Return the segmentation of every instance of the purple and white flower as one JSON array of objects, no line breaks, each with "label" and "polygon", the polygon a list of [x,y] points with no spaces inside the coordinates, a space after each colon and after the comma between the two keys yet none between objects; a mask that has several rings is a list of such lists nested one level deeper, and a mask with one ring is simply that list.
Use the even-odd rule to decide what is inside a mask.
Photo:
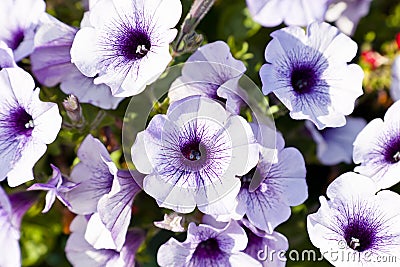
[{"label": "purple and white flower", "polygon": [[2,26],[0,29],[0,41],[3,41],[13,50],[14,54],[15,60],[19,61],[30,54],[34,48],[34,34],[41,17],[45,11],[45,2],[42,0],[2,0],[0,6],[0,23]]},{"label": "purple and white flower", "polygon": [[0,180],[4,180],[6,177],[10,186],[14,187],[34,178],[32,170],[35,164],[45,152],[48,144],[52,143],[56,138],[61,126],[62,119],[56,103],[42,102],[39,98],[39,88],[35,89],[35,84],[33,78],[26,72],[18,68],[6,68],[0,71],[0,113],[0,175]]},{"label": "purple and white flower", "polygon": [[391,78],[390,95],[394,101],[400,100],[400,56],[396,56],[393,62],[391,70]]},{"label": "purple and white flower", "polygon": [[65,194],[65,198],[70,204],[70,210],[76,214],[87,215],[91,214],[97,211],[97,206],[100,198],[111,191],[114,179],[117,176],[118,170],[111,158],[107,150],[102,143],[91,135],[88,135],[81,144],[78,150],[77,155],[80,161],[73,169],[70,175],[70,180],[79,185]]},{"label": "purple and white flower", "polygon": [[237,177],[245,174],[257,164],[259,150],[249,124],[242,117],[229,113],[217,101],[201,96],[192,96],[173,103],[169,108],[166,115],[157,115],[152,118],[146,130],[138,134],[131,150],[132,160],[138,171],[147,175],[144,179],[143,184],[145,192],[156,199],[159,206],[172,209],[177,212],[188,213],[194,210],[197,205],[200,210],[207,214],[225,214],[229,212],[235,203],[235,199],[240,187],[240,181]]},{"label": "purple and white flower", "polygon": [[[308,196],[306,180],[305,181],[306,171],[304,159],[300,152],[295,147],[284,148],[284,141],[282,136],[278,133],[276,142],[277,146],[277,162],[271,162],[270,155],[263,153],[266,149],[261,149],[260,159],[256,167],[246,174],[241,177],[241,188],[237,197],[237,204],[234,211],[230,213],[228,217],[235,219],[241,219],[245,215],[254,226],[272,235],[274,228],[289,218],[291,213],[290,206],[295,206],[304,202]],[[262,178],[259,186],[253,191],[249,190],[250,182],[256,175]],[[219,220],[225,220],[227,215],[217,218]],[[255,133],[260,131],[257,126]]]},{"label": "purple and white flower", "polygon": [[42,213],[47,213],[52,206],[56,198],[60,200],[65,206],[69,207],[70,205],[64,197],[64,193],[68,192],[78,185],[65,179],[62,175],[59,169],[55,166],[51,164],[51,168],[53,169],[53,174],[51,179],[45,184],[37,183],[29,187],[27,190],[39,190],[48,191],[45,198],[46,202]]},{"label": "purple and white flower", "polygon": [[243,251],[247,254],[251,256],[255,259],[261,262],[263,267],[282,267],[286,266],[286,262],[287,260],[285,254],[289,247],[287,238],[283,235],[275,231],[271,234],[269,234],[256,228],[246,219],[242,219],[241,223],[247,235],[248,239],[248,243],[246,249]]},{"label": "purple and white flower", "polygon": [[26,212],[33,204],[36,200],[36,194],[32,194],[32,192],[22,192],[7,196],[7,195],[1,186],[0,189],[0,225],[1,229],[0,234],[0,245],[2,248],[6,248],[6,253],[2,253],[0,260],[0,266],[5,267],[10,267],[21,266],[21,254],[19,245],[20,233],[20,227],[22,218]]},{"label": "purple and white flower", "polygon": [[17,65],[14,60],[13,52],[7,45],[7,44],[0,40],[0,69],[5,68],[10,68],[17,67]]},{"label": "purple and white flower", "polygon": [[105,84],[109,86],[114,96],[123,97],[136,95],[143,91],[146,85],[151,83],[157,79],[165,69],[172,58],[169,52],[169,44],[176,38],[177,30],[173,29],[180,19],[182,9],[180,0],[153,0],[149,1],[139,0],[99,0],[91,9],[88,14],[88,21],[90,25],[83,26],[76,35],[71,48],[71,55],[72,61],[83,74],[88,77],[98,76],[93,80],[95,84]]},{"label": "purple and white flower", "polygon": [[[140,180],[144,177],[137,172],[130,172],[126,170],[118,170],[103,144],[92,136],[88,135],[82,143],[78,151],[78,156],[81,161],[72,169],[70,180],[78,185],[65,193],[64,197],[70,204],[69,208],[73,212],[82,215],[89,215],[95,213],[90,219],[86,238],[96,249],[103,248],[111,248],[120,250],[124,243],[126,234],[131,218],[131,206],[135,196],[142,188],[135,182]],[[99,229],[105,229],[111,233],[111,238],[104,238],[103,232]]]},{"label": "purple and white flower", "polygon": [[322,196],[320,197],[321,207],[317,212],[308,216],[307,225],[309,236],[313,245],[319,248],[322,254],[329,262],[335,266],[357,267],[376,266],[378,260],[388,264],[382,266],[397,266],[400,254],[398,247],[400,243],[400,211],[394,207],[400,206],[400,196],[396,193],[386,190],[376,193],[376,187],[373,181],[367,177],[354,173],[345,173],[332,182],[327,189],[327,196],[329,200]]},{"label": "purple and white flower", "polygon": [[245,92],[239,87],[239,80],[246,70],[245,65],[240,60],[236,60],[230,52],[229,46],[225,43],[221,41],[207,44],[199,48],[195,53],[191,55],[182,68],[182,75],[177,80],[173,82],[169,90],[168,95],[171,103],[189,96],[200,95],[208,97],[212,99],[226,101],[226,108],[233,113],[240,114],[240,107],[244,104]]},{"label": "purple and white flower", "polygon": [[360,131],[365,127],[367,123],[363,118],[357,118],[347,117],[347,123],[345,126],[336,128],[326,128],[320,131],[318,131],[312,123],[307,120],[305,124],[311,135],[316,143],[317,147],[317,157],[322,164],[327,165],[334,165],[343,162],[350,164],[352,163],[353,143]]},{"label": "purple and white flower", "polygon": [[94,78],[84,76],[71,61],[70,51],[75,36],[78,29],[69,26],[46,14],[37,30],[35,37],[35,49],[30,57],[32,66],[32,72],[40,83],[48,87],[53,87],[60,82],[60,88],[64,93],[76,95],[81,103],[89,103],[104,109],[115,109],[124,98],[113,97],[111,93],[111,89],[105,84],[94,85]]},{"label": "purple and white flower", "polygon": [[308,25],[307,34],[299,27],[289,27],[275,31],[271,35],[274,39],[266,46],[265,57],[268,63],[262,66],[260,73],[263,85],[263,93],[268,94],[272,92],[278,97],[289,110],[292,118],[298,120],[305,119],[310,120],[320,129],[327,127],[339,127],[346,124],[345,115],[349,115],[353,111],[356,98],[363,94],[362,88],[363,72],[357,64],[348,64],[357,53],[357,44],[334,27],[326,23],[315,23]]},{"label": "purple and white flower", "polygon": [[280,25],[282,22],[290,26],[306,26],[314,21],[323,21],[328,5],[329,0],[246,0],[249,11],[255,21],[265,27],[272,27]]},{"label": "purple and white flower", "polygon": [[335,22],[335,25],[344,33],[348,35],[353,35],[361,18],[365,16],[369,13],[370,5],[373,0],[330,0],[330,5],[326,13],[325,19],[330,22]]},{"label": "purple and white flower", "polygon": [[384,117],[384,120],[377,118],[368,123],[368,124],[359,134],[354,142],[353,161],[357,164],[362,164],[354,169],[356,172],[372,178],[380,189],[389,188],[400,181],[399,173],[400,169],[400,120],[398,115],[400,110],[400,101],[397,101],[388,109]]},{"label": "purple and white flower", "polygon": [[101,267],[105,266],[110,267],[135,266],[135,254],[141,244],[145,239],[145,235],[142,230],[134,229],[128,231],[126,235],[124,246],[120,250],[106,249],[97,249],[95,248],[85,240],[85,232],[88,225],[88,221],[87,216],[78,215],[73,221],[70,226],[70,229],[72,233],[68,239],[65,249],[67,257],[74,267],[85,267],[89,266],[97,267]]},{"label": "purple and white flower", "polygon": [[167,266],[172,267],[176,266],[183,267],[189,267],[194,266],[198,267],[215,266],[230,266],[234,267],[249,266],[261,266],[261,264],[250,256],[242,252],[246,247],[248,240],[245,231],[241,228],[237,222],[233,221],[221,229],[215,228],[205,224],[201,224],[197,226],[193,223],[189,224],[186,240],[182,243],[173,238],[169,240],[159,248],[157,255],[157,262],[162,267]]}]

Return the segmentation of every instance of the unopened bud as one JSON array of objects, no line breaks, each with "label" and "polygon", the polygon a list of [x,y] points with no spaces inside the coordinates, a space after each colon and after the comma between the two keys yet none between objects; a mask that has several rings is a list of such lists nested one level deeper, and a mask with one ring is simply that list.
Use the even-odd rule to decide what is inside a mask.
[{"label": "unopened bud", "polygon": [[66,111],[68,116],[74,124],[75,123],[80,122],[82,119],[82,113],[80,104],[76,96],[72,95],[69,95],[63,102],[62,104]]}]

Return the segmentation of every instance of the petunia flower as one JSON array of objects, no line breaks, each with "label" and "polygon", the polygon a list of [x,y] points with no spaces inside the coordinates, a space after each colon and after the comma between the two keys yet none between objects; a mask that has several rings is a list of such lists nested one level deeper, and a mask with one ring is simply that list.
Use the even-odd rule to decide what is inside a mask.
[{"label": "petunia flower", "polygon": [[398,100],[388,109],[384,117],[384,120],[377,118],[368,123],[368,125],[359,133],[354,142],[353,159],[354,163],[359,164],[354,170],[359,173],[372,178],[380,189],[388,188],[400,181],[400,178],[398,174],[400,170],[400,134],[400,120],[398,115],[400,108],[400,103]]},{"label": "petunia flower", "polygon": [[265,53],[267,63],[261,67],[260,74],[263,85],[263,93],[268,94],[273,92],[288,109],[292,118],[298,120],[304,119],[311,120],[320,130],[326,127],[339,127],[346,124],[345,115],[349,115],[353,111],[356,98],[363,94],[362,87],[363,71],[357,64],[348,64],[357,53],[357,44],[334,27],[326,23],[315,23],[308,25],[307,34],[299,27],[289,27],[275,31],[270,35],[274,38],[267,46]]},{"label": "petunia flower", "polygon": [[[82,215],[88,215],[96,213],[96,216],[92,216],[89,221],[90,227],[88,227],[87,240],[97,249],[105,247],[120,250],[123,245],[125,236],[131,219],[131,206],[135,196],[141,189],[137,182],[144,177],[137,172],[131,172],[124,170],[118,170],[116,166],[112,161],[110,156],[103,144],[92,136],[88,135],[81,144],[78,150],[78,156],[80,161],[73,169],[70,176],[71,181],[79,185],[64,193],[65,200],[68,201],[70,210],[75,213]],[[105,229],[111,233],[111,237],[104,242],[98,242],[98,240],[104,238],[102,231],[97,229]],[[97,220],[95,224],[93,220]]]},{"label": "petunia flower", "polygon": [[329,0],[246,0],[248,8],[253,19],[264,27],[272,27],[280,25],[282,22],[289,26],[306,26],[314,21],[323,21],[328,5]]},{"label": "petunia flower", "polygon": [[150,1],[138,0],[99,0],[90,10],[88,14],[89,25],[83,26],[76,35],[71,48],[71,55],[72,61],[83,74],[88,77],[98,76],[93,80],[95,84],[103,83],[109,86],[114,96],[123,97],[136,95],[143,91],[146,85],[151,83],[157,79],[165,69],[172,58],[169,52],[169,44],[176,38],[177,30],[173,29],[180,19],[182,9],[180,0],[154,0]]},{"label": "petunia flower", "polygon": [[[238,195],[235,210],[228,215],[217,217],[218,220],[224,220],[228,217],[235,219],[241,219],[245,214],[252,225],[272,235],[272,233],[275,227],[288,219],[291,213],[290,206],[295,206],[304,202],[308,196],[306,180],[305,181],[306,171],[304,159],[298,150],[292,147],[284,148],[284,141],[282,136],[278,134],[276,144],[277,142],[277,162],[271,163],[271,159],[269,155],[264,152],[268,150],[261,150],[259,163],[251,171],[241,177],[241,187]],[[253,192],[249,188],[250,183],[254,176],[259,176],[262,178],[259,186]],[[251,125],[256,128],[255,133],[261,130],[259,127]],[[264,127],[260,128],[265,132]]]},{"label": "petunia flower", "polygon": [[69,207],[70,205],[66,199],[64,198],[63,194],[71,190],[78,185],[65,179],[62,175],[59,169],[55,166],[51,164],[51,168],[53,169],[53,174],[51,179],[45,184],[37,183],[31,186],[27,189],[28,191],[33,190],[42,190],[47,192],[45,200],[46,200],[45,206],[42,213],[47,213],[52,206],[56,198],[60,200],[65,206]]},{"label": "petunia flower", "polygon": [[245,231],[248,238],[248,243],[246,248],[243,252],[251,256],[255,259],[261,262],[263,267],[282,267],[286,266],[286,262],[287,260],[285,254],[289,247],[287,238],[283,235],[274,231],[271,235],[255,227],[246,219],[242,219],[240,222],[242,226]]},{"label": "petunia flower", "polygon": [[67,258],[73,265],[75,267],[88,267],[86,266],[100,267],[105,266],[110,267],[135,266],[135,254],[141,244],[145,239],[145,235],[143,231],[138,229],[132,229],[127,232],[124,245],[120,250],[106,249],[97,249],[95,248],[85,240],[85,231],[88,225],[88,220],[87,216],[78,215],[73,221],[70,226],[71,234],[67,241],[65,249]]},{"label": "petunia flower", "polygon": [[94,78],[87,77],[81,73],[71,61],[71,57],[70,52],[74,38],[78,30],[59,21],[50,15],[46,14],[42,19],[35,36],[35,48],[33,52],[30,56],[33,74],[40,83],[48,87],[52,87],[60,83],[60,88],[64,93],[75,95],[81,103],[89,103],[104,109],[115,109],[124,98],[112,97],[111,90],[106,84],[94,84]]},{"label": "petunia flower", "polygon": [[400,206],[400,196],[396,193],[386,190],[376,193],[375,183],[367,177],[354,173],[345,173],[332,182],[327,189],[327,196],[329,200],[322,196],[320,198],[321,206],[317,212],[308,216],[307,221],[307,227],[311,243],[320,249],[322,255],[334,266],[346,267],[377,266],[377,262],[381,261],[389,264],[384,266],[396,266],[400,254],[398,249],[400,236],[400,213],[395,207]]},{"label": "petunia flower", "polygon": [[215,266],[230,266],[234,267],[245,266],[261,266],[261,264],[250,256],[242,252],[245,249],[248,242],[245,231],[239,226],[237,222],[233,221],[221,229],[204,224],[196,226],[193,222],[189,224],[186,241],[179,243],[176,239],[172,238],[160,247],[157,254],[157,262],[162,267],[166,266],[173,267],[187,267],[194,266],[198,267]]},{"label": "petunia flower", "polygon": [[172,209],[177,212],[186,213],[193,211],[196,206],[203,212],[207,214],[225,214],[233,207],[235,198],[240,188],[240,180],[235,177],[239,175],[243,175],[256,165],[258,158],[258,148],[249,125],[242,117],[227,112],[218,102],[202,96],[192,96],[173,103],[169,108],[166,115],[157,115],[152,118],[146,130],[138,134],[131,150],[132,160],[138,171],[147,175],[143,181],[144,191],[157,200],[159,206]]},{"label": "petunia flower", "polygon": [[316,143],[317,147],[317,157],[322,164],[327,165],[334,165],[339,163],[344,162],[348,164],[352,163],[353,143],[359,133],[366,125],[366,121],[362,118],[357,118],[347,117],[347,123],[345,126],[336,128],[326,128],[320,131],[318,131],[312,123],[307,120],[305,124],[311,135]]},{"label": "petunia flower", "polygon": [[33,204],[36,200],[37,195],[30,192],[20,192],[8,196],[0,186],[0,225],[1,229],[0,234],[0,246],[7,250],[0,256],[0,266],[5,267],[10,267],[21,266],[21,253],[19,245],[20,233],[20,227],[22,218],[26,212]]},{"label": "petunia flower", "polygon": [[216,42],[207,44],[199,48],[196,52],[192,54],[183,66],[182,71],[182,75],[177,80],[173,82],[169,90],[168,95],[171,103],[189,96],[200,95],[208,97],[215,100],[226,102],[226,108],[233,113],[240,114],[240,108],[244,103],[245,94],[239,85],[239,80],[246,70],[245,65],[240,60],[236,60],[230,52],[229,46],[225,43],[221,41]]},{"label": "petunia flower", "polygon": [[36,163],[45,152],[48,144],[52,143],[55,139],[61,127],[62,120],[56,103],[42,102],[39,98],[39,88],[35,89],[35,84],[33,78],[26,72],[18,68],[6,68],[0,71],[0,105],[0,180],[4,180],[7,176],[8,184],[13,187],[33,179],[33,174],[32,169]]},{"label": "petunia flower", "polygon": [[34,34],[41,17],[45,11],[45,2],[42,0],[2,0],[0,4],[0,23],[2,26],[0,30],[0,41],[4,41],[13,51],[16,62],[19,61],[30,54],[34,48]]},{"label": "petunia flower", "polygon": [[17,67],[17,65],[14,60],[13,51],[8,47],[6,43],[0,40],[0,69],[5,68],[10,68]]},{"label": "petunia flower", "polygon": [[326,13],[325,19],[330,22],[335,22],[335,25],[344,33],[348,35],[353,35],[361,18],[362,18],[368,14],[372,0],[330,0],[330,4],[329,8]]},{"label": "petunia flower", "polygon": [[390,95],[394,101],[396,101],[400,99],[400,56],[396,56],[394,60],[392,65],[391,72],[391,80],[390,91]]}]

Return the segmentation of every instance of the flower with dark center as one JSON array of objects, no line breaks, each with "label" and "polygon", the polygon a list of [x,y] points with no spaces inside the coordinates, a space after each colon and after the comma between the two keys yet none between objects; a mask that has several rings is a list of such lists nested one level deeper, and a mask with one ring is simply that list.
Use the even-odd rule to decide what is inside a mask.
[{"label": "flower with dark center", "polygon": [[[263,93],[267,95],[272,92],[278,97],[289,110],[292,118],[297,120],[304,119],[310,120],[320,129],[327,127],[339,127],[346,124],[345,115],[349,115],[354,110],[354,102],[362,93],[362,87],[363,71],[357,64],[348,64],[357,53],[357,44],[334,27],[326,23],[314,22],[307,27],[307,35],[301,28],[293,26],[278,30],[272,33],[273,40],[267,45],[265,55],[267,64],[263,65],[260,71],[263,87]],[[337,51],[341,51],[339,57]]]},{"label": "flower with dark center", "polygon": [[[391,256],[391,262],[400,255],[398,247],[400,243],[400,212],[392,207],[400,205],[400,196],[393,192],[386,190],[376,193],[376,187],[374,183],[370,178],[354,173],[346,173],[339,177],[330,184],[327,190],[328,201],[325,197],[320,197],[321,207],[317,212],[308,216],[307,225],[310,238],[312,243],[321,250],[322,255],[335,266],[348,266],[351,260],[351,266],[368,266],[369,263],[380,258],[385,257],[388,263]],[[337,251],[339,255],[345,255],[337,257],[334,254],[326,253],[330,251]]]},{"label": "flower with dark center", "polygon": [[398,115],[400,108],[400,103],[398,100],[389,108],[385,115],[383,120],[379,118],[374,119],[359,133],[354,142],[353,151],[353,159],[356,164],[361,164],[354,169],[358,173],[371,177],[377,184],[377,187],[382,189],[390,187],[399,182],[400,178],[398,174],[400,170],[400,121]]},{"label": "flower with dark center", "polygon": [[35,31],[39,23],[40,18],[45,14],[45,2],[42,0],[4,0],[0,2],[0,17],[2,20],[2,29],[0,32],[0,40],[6,43],[9,48],[13,50],[15,61],[19,61],[32,53],[34,49],[34,43]]},{"label": "flower with dark center", "polygon": [[52,143],[55,139],[61,127],[61,118],[56,104],[40,101],[39,96],[39,89],[34,89],[35,84],[33,78],[27,73],[21,69],[17,68],[4,68],[0,73],[0,86],[3,92],[0,101],[0,164],[2,167],[0,171],[0,180],[4,180],[6,177],[10,186],[17,186],[33,178],[32,168],[39,159],[45,152],[48,144]]},{"label": "flower with dark center", "polygon": [[226,213],[233,207],[235,198],[239,190],[240,181],[236,176],[245,174],[256,165],[258,158],[258,148],[248,123],[238,115],[233,115],[228,112],[218,103],[206,97],[198,96],[192,96],[173,103],[169,108],[166,115],[157,115],[152,118],[146,130],[138,134],[131,151],[133,163],[138,171],[147,175],[143,181],[144,191],[156,199],[159,205],[184,213],[191,212],[197,205],[201,211],[210,214],[221,214]]},{"label": "flower with dark center", "polygon": [[76,35],[71,48],[71,60],[86,77],[95,77],[94,84],[105,84],[109,86],[114,96],[125,97],[139,94],[149,84],[158,78],[165,69],[172,58],[169,52],[169,44],[176,38],[177,30],[173,29],[180,19],[182,8],[179,0],[158,0],[154,1],[136,0],[123,0],[119,1],[107,0],[99,0],[88,13],[90,25],[84,25]]},{"label": "flower with dark center", "polygon": [[239,226],[237,222],[233,221],[221,229],[210,226],[211,225],[201,224],[197,226],[193,223],[189,224],[186,241],[182,242],[178,242],[172,238],[161,246],[157,254],[157,262],[162,267],[166,266],[175,267],[193,267],[226,266],[239,267],[243,266],[256,267],[261,267],[261,264],[253,258],[241,251],[245,249],[248,242],[245,231]]},{"label": "flower with dark center", "polygon": [[168,94],[171,103],[189,96],[200,95],[219,101],[231,112],[235,114],[240,114],[240,108],[244,105],[245,97],[244,91],[239,85],[239,80],[247,69],[242,62],[233,57],[227,44],[221,41],[210,43],[198,48],[196,52],[192,54],[183,66],[182,71],[182,76],[178,77],[171,85]]}]

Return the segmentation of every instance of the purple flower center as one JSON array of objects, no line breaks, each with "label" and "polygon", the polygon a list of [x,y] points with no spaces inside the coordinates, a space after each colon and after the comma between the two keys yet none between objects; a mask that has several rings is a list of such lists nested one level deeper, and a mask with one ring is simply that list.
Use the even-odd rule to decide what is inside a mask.
[{"label": "purple flower center", "polygon": [[194,259],[198,260],[207,258],[210,259],[217,259],[224,253],[220,250],[218,240],[215,238],[210,238],[208,239],[203,241],[198,244],[194,252],[193,257]]},{"label": "purple flower center", "polygon": [[19,29],[13,33],[12,39],[8,42],[8,46],[13,50],[17,49],[24,39],[24,31],[20,29]]},{"label": "purple flower center", "polygon": [[315,71],[311,66],[305,65],[303,66],[297,66],[292,69],[291,75],[290,80],[291,78],[291,84],[295,92],[300,93],[308,93],[312,91],[316,84],[317,84],[318,76],[315,72]]},{"label": "purple flower center", "polygon": [[26,112],[26,111],[23,107],[19,107],[11,111],[8,117],[8,121],[6,123],[8,128],[16,135],[23,135],[28,137],[31,136],[32,131],[34,127],[34,124],[32,116]]},{"label": "purple flower center", "polygon": [[376,234],[375,232],[375,228],[371,226],[367,220],[363,218],[358,218],[358,219],[350,221],[344,230],[344,237],[349,247],[356,251],[361,252],[371,248],[374,244]]},{"label": "purple flower center", "polygon": [[[124,29],[118,39],[117,48],[119,52],[125,59],[130,60],[137,60],[145,57],[150,50],[151,46],[151,42],[149,37],[147,33],[140,29],[135,29],[130,27]],[[120,26],[126,26],[125,24]]]},{"label": "purple flower center", "polygon": [[202,142],[202,137],[204,133],[205,129],[203,127],[199,127],[195,125],[188,125],[185,129],[184,134],[180,135],[179,140],[179,147],[180,151],[185,158],[190,161],[198,161],[207,154],[206,151],[206,146]]},{"label": "purple flower center", "polygon": [[386,143],[385,148],[383,152],[384,160],[388,163],[394,164],[400,161],[400,136],[396,136],[390,140]]},{"label": "purple flower center", "polygon": [[253,167],[248,173],[244,175],[240,178],[242,183],[242,188],[244,188],[248,189],[249,185],[250,185],[251,181],[255,175],[259,175],[259,174],[258,170],[256,173],[256,167]]}]

